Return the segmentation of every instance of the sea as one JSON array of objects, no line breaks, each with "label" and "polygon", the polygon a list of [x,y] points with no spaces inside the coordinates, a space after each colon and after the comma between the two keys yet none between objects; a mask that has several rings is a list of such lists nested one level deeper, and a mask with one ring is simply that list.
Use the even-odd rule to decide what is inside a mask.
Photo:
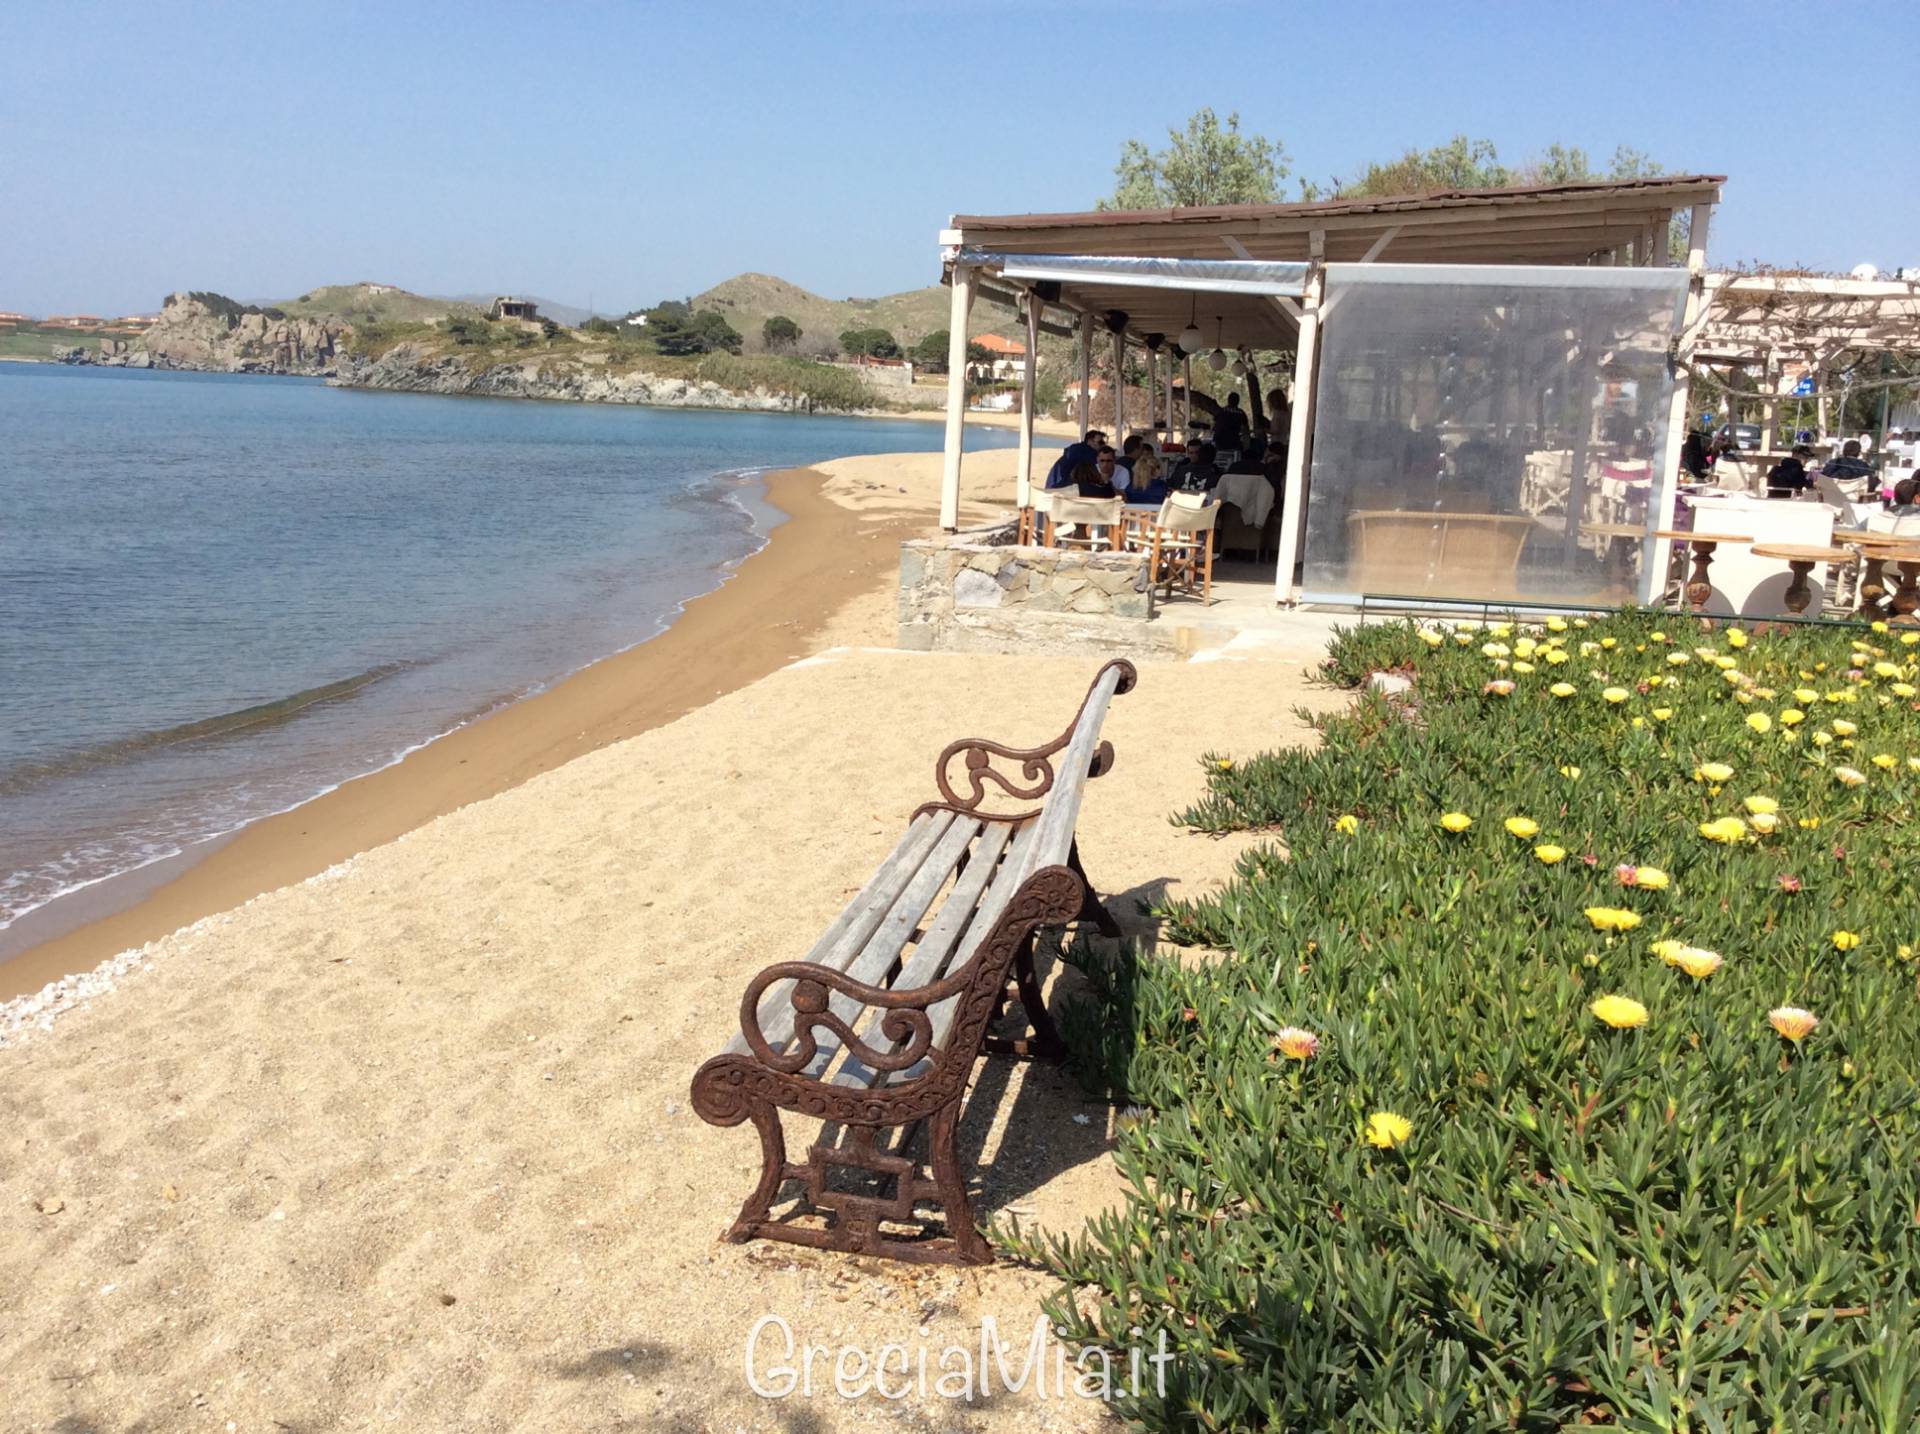
[{"label": "sea", "polygon": [[[6,927],[66,894],[168,858],[308,800],[666,629],[688,600],[713,589],[763,543],[780,516],[763,502],[765,473],[839,456],[939,448],[939,423],[445,397],[330,388],[319,380],[0,363],[0,956],[7,954]],[[973,428],[969,447],[1009,446],[1011,431]]]}]

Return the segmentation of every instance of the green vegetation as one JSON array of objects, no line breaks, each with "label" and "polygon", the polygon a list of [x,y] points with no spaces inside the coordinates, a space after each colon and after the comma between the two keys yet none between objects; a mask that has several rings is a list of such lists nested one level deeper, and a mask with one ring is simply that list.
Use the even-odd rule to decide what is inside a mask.
[{"label": "green vegetation", "polygon": [[278,307],[266,307],[241,303],[224,295],[209,291],[191,291],[188,297],[202,305],[216,315],[231,321],[246,315],[263,315],[269,318],[278,319],[287,317],[286,312]]},{"label": "green vegetation", "polygon": [[767,351],[777,353],[793,353],[803,335],[803,330],[795,321],[784,315],[773,315],[762,324],[762,339]]},{"label": "green vegetation", "polygon": [[478,315],[482,312],[471,304],[419,295],[397,290],[385,293],[369,293],[364,284],[322,286],[294,300],[282,301],[277,307],[288,315],[305,318],[335,316],[357,325],[361,323],[431,323],[451,315]]},{"label": "green vegetation", "polygon": [[[892,334],[904,349],[932,331],[948,327],[951,309],[949,290],[938,284],[879,298],[827,299],[774,276],[746,272],[690,299],[695,309],[713,308],[741,333],[762,336],[766,320],[777,315],[790,319],[803,329],[796,348],[802,356],[823,357],[840,352],[835,336],[849,330],[882,329]],[[975,330],[1019,338],[1024,328],[1010,310],[985,298],[975,306],[972,322]]]},{"label": "green vegetation", "polygon": [[680,356],[717,352],[738,353],[742,343],[741,335],[731,327],[721,314],[711,309],[695,309],[687,302],[668,300],[646,311],[645,337],[660,354]]},{"label": "green vegetation", "polygon": [[60,329],[44,329],[31,325],[23,325],[14,331],[0,331],[0,358],[48,360],[56,349],[82,348],[98,352],[102,343],[101,336],[94,333]]},{"label": "green vegetation", "polygon": [[1223,127],[1211,106],[1193,113],[1184,131],[1168,129],[1168,147],[1155,152],[1138,140],[1127,140],[1116,168],[1117,185],[1113,195],[1098,202],[1098,208],[1127,210],[1227,204],[1257,204],[1278,202],[1281,182],[1290,174],[1285,148],[1279,141],[1240,132],[1238,114],[1229,114]]},{"label": "green vegetation", "polygon": [[885,401],[856,375],[846,370],[804,359],[766,355],[740,356],[714,352],[699,359],[694,373],[696,378],[742,392],[757,389],[809,399],[814,406],[842,410],[858,410],[898,407]]},{"label": "green vegetation", "polygon": [[891,331],[882,328],[847,329],[839,335],[841,352],[850,357],[896,358],[901,355],[900,345]]},{"label": "green vegetation", "polygon": [[1206,795],[1179,819],[1200,831],[1268,832],[1219,895],[1166,908],[1173,939],[1220,948],[1217,960],[1085,956],[1093,994],[1067,1015],[1086,1079],[1141,1107],[1119,1138],[1127,1199],[1072,1239],[1005,1238],[1066,1282],[1048,1311],[1075,1340],[1120,1351],[1166,1338],[1177,1354],[1166,1390],[1123,1407],[1147,1429],[1903,1431],[1920,1426],[1920,1025],[1915,1012],[1920,731],[1912,633],[1810,627],[1748,638],[1671,615],[1626,614],[1601,621],[1445,635],[1400,624],[1342,632],[1324,671],[1345,686],[1380,668],[1415,674],[1410,706],[1371,696],[1319,725],[1320,747],[1205,763]]}]

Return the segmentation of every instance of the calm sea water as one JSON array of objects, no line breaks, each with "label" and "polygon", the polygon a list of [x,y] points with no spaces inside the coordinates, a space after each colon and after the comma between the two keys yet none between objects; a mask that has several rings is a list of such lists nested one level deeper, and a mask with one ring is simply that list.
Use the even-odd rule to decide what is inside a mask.
[{"label": "calm sea water", "polygon": [[[937,449],[938,424],[464,399],[337,390],[311,380],[97,370],[0,363],[0,928],[65,892],[153,861],[314,796],[599,658],[649,638],[761,544],[772,517],[760,501],[759,472],[848,454]],[[1011,433],[975,430],[978,446],[1005,446]]]}]

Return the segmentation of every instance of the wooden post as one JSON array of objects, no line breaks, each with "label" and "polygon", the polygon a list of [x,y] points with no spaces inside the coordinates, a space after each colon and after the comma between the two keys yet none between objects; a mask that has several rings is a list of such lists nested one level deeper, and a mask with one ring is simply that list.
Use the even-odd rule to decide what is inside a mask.
[{"label": "wooden post", "polygon": [[[1665,441],[1654,462],[1648,518],[1650,532],[1672,528],[1677,491],[1680,455],[1687,434],[1690,397],[1690,367],[1693,351],[1690,335],[1704,301],[1707,238],[1712,205],[1700,204],[1692,208],[1689,230],[1688,286],[1675,365]],[[1657,603],[1663,589],[1671,551],[1671,540],[1649,537],[1643,545],[1640,602],[1650,606]]]},{"label": "wooden post", "polygon": [[1181,423],[1181,438],[1183,444],[1191,436],[1192,424],[1192,358],[1189,354],[1184,360],[1183,385],[1183,413]]},{"label": "wooden post", "polygon": [[1016,479],[1016,499],[1018,508],[1024,510],[1031,505],[1031,474],[1034,426],[1033,407],[1036,387],[1037,343],[1041,313],[1044,304],[1030,290],[1026,297],[1026,352],[1024,357],[1022,385],[1022,409]]},{"label": "wooden post", "polygon": [[1160,447],[1163,454],[1171,442],[1174,432],[1174,406],[1172,388],[1175,364],[1171,352],[1169,354],[1163,388],[1165,425],[1162,430]]},{"label": "wooden post", "polygon": [[1145,352],[1146,388],[1146,416],[1144,426],[1150,437],[1157,415],[1159,404],[1156,382],[1157,362],[1157,350],[1148,347]]},{"label": "wooden post", "polygon": [[1114,409],[1113,432],[1109,438],[1117,448],[1124,438],[1125,426],[1125,358],[1126,346],[1124,332],[1115,332],[1113,336],[1114,390]]},{"label": "wooden post", "polygon": [[1079,342],[1079,393],[1077,415],[1077,436],[1083,438],[1090,425],[1091,346],[1093,341],[1094,323],[1093,315],[1087,311],[1081,315]]},{"label": "wooden post", "polygon": [[1317,333],[1325,279],[1324,263],[1325,231],[1316,229],[1310,232],[1310,253],[1296,349],[1283,520],[1280,531],[1276,583],[1276,602],[1293,601],[1293,574],[1303,541],[1308,500],[1307,479],[1314,396],[1314,374],[1317,357]]},{"label": "wooden post", "polygon": [[972,266],[956,265],[952,271],[949,354],[949,376],[940,515],[941,528],[951,532],[957,528],[964,431],[966,393],[967,331],[969,315],[976,290]]}]

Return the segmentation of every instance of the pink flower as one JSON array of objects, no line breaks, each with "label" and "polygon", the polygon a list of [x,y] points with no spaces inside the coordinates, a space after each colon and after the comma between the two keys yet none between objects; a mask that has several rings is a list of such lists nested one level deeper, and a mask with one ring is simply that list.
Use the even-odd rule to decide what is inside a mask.
[{"label": "pink flower", "polygon": [[1637,867],[1629,863],[1623,863],[1615,867],[1615,875],[1621,885],[1631,887],[1636,884],[1638,873]]},{"label": "pink flower", "polygon": [[1802,889],[1802,881],[1797,875],[1790,873],[1782,873],[1776,879],[1776,883],[1781,891],[1788,893],[1796,893]]}]

